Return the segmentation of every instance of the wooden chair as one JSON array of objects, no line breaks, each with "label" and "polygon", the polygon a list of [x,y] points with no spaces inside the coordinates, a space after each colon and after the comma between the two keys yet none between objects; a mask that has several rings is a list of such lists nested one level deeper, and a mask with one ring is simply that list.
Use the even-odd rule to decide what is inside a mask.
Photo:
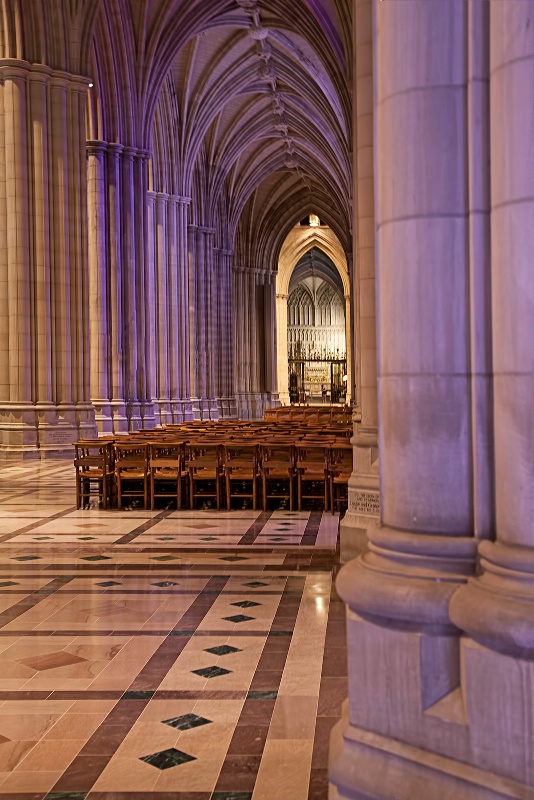
[{"label": "wooden chair", "polygon": [[353,470],[353,450],[352,445],[348,442],[339,442],[330,446],[328,469],[331,509],[333,514],[337,510],[341,510],[342,505],[348,504],[348,482]]},{"label": "wooden chair", "polygon": [[[294,446],[286,440],[279,442],[272,440],[260,446],[261,460],[260,470],[262,478],[263,500],[263,509],[267,510],[269,499],[289,499],[291,512],[294,506],[294,477],[295,473]],[[282,484],[286,484],[286,491],[272,491],[272,488],[276,488]]]},{"label": "wooden chair", "polygon": [[149,443],[149,464],[150,486],[151,509],[154,509],[156,498],[176,498],[177,510],[181,510],[183,492],[187,490],[187,481],[188,473],[185,468],[184,449],[183,443],[174,441],[166,441]]},{"label": "wooden chair", "polygon": [[246,439],[223,446],[223,466],[226,489],[226,504],[230,511],[232,498],[252,499],[253,510],[257,509],[259,473],[259,455],[257,441]]},{"label": "wooden chair", "polygon": [[186,451],[186,466],[189,476],[189,494],[191,511],[195,508],[195,502],[197,498],[216,498],[216,506],[218,511],[221,506],[221,471],[220,442],[211,442],[203,438],[189,444]]},{"label": "wooden chair", "polygon": [[105,511],[111,503],[113,488],[113,448],[112,441],[100,439],[87,439],[78,441],[74,444],[75,450],[74,464],[76,471],[76,499],[77,509],[90,505],[90,497],[97,497]]},{"label": "wooden chair", "polygon": [[328,498],[329,492],[328,485],[328,447],[325,442],[301,441],[296,445],[296,463],[298,494],[298,511],[302,510],[302,500],[322,500],[324,510],[328,510]]},{"label": "wooden chair", "polygon": [[[127,442],[115,443],[115,472],[117,492],[117,501],[118,509],[122,508],[122,497],[138,498],[142,496],[145,509],[149,507],[148,449],[148,442]],[[131,486],[140,483],[140,487]]]}]

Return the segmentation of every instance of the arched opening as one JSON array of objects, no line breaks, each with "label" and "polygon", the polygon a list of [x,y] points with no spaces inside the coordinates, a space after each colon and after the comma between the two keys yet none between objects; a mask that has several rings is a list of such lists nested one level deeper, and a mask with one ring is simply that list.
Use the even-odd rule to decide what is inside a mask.
[{"label": "arched opening", "polygon": [[289,233],[280,252],[276,285],[277,357],[278,384],[280,403],[285,404],[303,399],[303,395],[312,401],[323,401],[323,388],[329,401],[349,403],[352,371],[350,340],[350,293],[347,260],[340,243],[332,229],[325,225],[303,225],[301,220]]}]

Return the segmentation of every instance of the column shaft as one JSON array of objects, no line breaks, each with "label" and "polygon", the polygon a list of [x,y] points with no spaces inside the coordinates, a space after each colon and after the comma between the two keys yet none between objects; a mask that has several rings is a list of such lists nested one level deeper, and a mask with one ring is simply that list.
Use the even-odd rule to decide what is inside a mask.
[{"label": "column shaft", "polygon": [[[91,311],[90,340],[91,397],[97,406],[104,406],[109,398],[109,341],[108,318],[108,283],[105,235],[106,230],[105,211],[105,191],[104,158],[105,147],[100,144],[90,143],[88,147],[88,196],[90,227],[89,232],[89,298]],[[100,431],[106,429],[99,426]]]},{"label": "column shaft", "polygon": [[[454,594],[450,609],[452,620],[474,639],[490,648],[511,656],[532,659],[534,655],[534,627],[532,613],[534,597],[534,467],[532,459],[532,399],[534,386],[532,321],[534,310],[532,268],[534,253],[532,222],[534,214],[534,171],[532,167],[532,146],[534,128],[534,0],[512,0],[507,3],[495,3],[490,6],[491,244],[491,274],[492,294],[496,515],[496,542],[482,541],[479,547],[482,575]],[[531,713],[523,725],[533,725]]]}]

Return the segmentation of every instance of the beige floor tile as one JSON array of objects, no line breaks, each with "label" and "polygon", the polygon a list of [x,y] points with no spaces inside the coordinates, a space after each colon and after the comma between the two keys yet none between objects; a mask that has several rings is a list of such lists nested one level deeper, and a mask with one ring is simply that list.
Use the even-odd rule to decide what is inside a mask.
[{"label": "beige floor tile", "polygon": [[27,771],[23,769],[17,769],[13,772],[5,775],[4,779],[0,784],[3,794],[7,792],[20,793],[26,792],[31,793],[43,792],[44,793],[50,791],[62,774],[61,771],[57,772],[49,771]]},{"label": "beige floor tile", "polygon": [[253,794],[253,800],[307,800],[313,748],[313,742],[297,740],[268,740],[266,742]]},{"label": "beige floor tile", "polygon": [[309,740],[313,741],[315,733],[318,699],[317,695],[313,696],[279,696],[276,701],[268,735],[269,739]]}]

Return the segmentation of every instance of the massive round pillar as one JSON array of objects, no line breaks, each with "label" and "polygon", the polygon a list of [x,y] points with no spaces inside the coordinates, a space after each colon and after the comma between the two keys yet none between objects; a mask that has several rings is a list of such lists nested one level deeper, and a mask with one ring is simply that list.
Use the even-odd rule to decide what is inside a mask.
[{"label": "massive round pillar", "polygon": [[496,518],[496,542],[484,541],[479,546],[483,574],[456,594],[451,604],[452,619],[478,642],[509,655],[534,659],[534,431],[532,401],[534,394],[534,337],[532,331],[534,315],[534,234],[534,162],[532,152],[534,135],[534,0],[512,0],[506,3],[491,3],[490,32],[491,186],[491,271],[492,295]]}]

